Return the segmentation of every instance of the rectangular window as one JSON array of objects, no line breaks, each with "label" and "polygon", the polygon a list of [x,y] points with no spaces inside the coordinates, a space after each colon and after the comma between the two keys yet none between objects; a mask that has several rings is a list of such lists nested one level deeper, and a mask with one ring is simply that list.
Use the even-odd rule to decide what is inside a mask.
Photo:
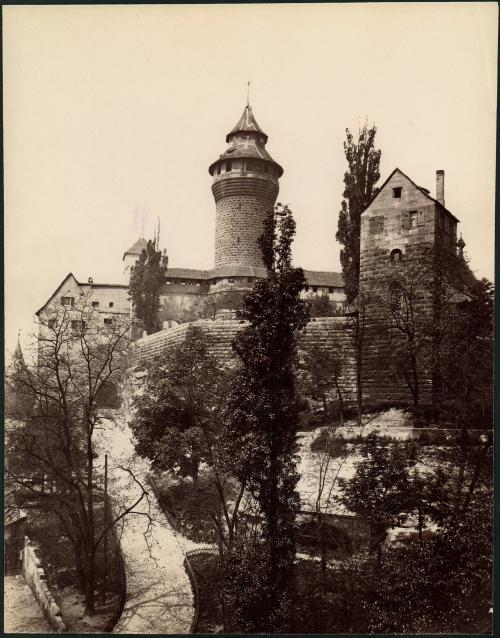
[{"label": "rectangular window", "polygon": [[61,304],[65,306],[74,306],[75,302],[75,298],[73,297],[61,297]]},{"label": "rectangular window", "polygon": [[412,229],[417,228],[418,220],[418,212],[416,211],[410,211],[409,214],[409,228]]},{"label": "rectangular window", "polygon": [[99,302],[97,301],[93,301],[92,303],[92,307],[94,308],[98,308],[99,306]]},{"label": "rectangular window", "polygon": [[334,292],[334,288],[333,287],[329,287],[328,289],[328,293],[330,294]]},{"label": "rectangular window", "polygon": [[402,191],[402,187],[397,187],[393,188],[393,198],[401,198]]},{"label": "rectangular window", "polygon": [[225,166],[225,170],[226,172],[230,172],[232,169],[232,162],[229,160],[230,161],[226,161]]},{"label": "rectangular window", "polygon": [[113,319],[111,318],[104,318],[104,324],[107,325],[112,325],[113,321]]},{"label": "rectangular window", "polygon": [[315,294],[317,292],[318,288],[317,286],[312,286],[312,290]]},{"label": "rectangular window", "polygon": [[114,307],[114,302],[109,302],[109,307],[112,308]]}]

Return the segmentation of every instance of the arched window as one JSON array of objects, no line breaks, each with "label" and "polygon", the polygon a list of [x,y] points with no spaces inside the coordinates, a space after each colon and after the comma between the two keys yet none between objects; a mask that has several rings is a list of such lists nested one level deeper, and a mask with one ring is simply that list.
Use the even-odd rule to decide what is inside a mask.
[{"label": "arched window", "polygon": [[402,261],[402,251],[399,249],[395,249],[391,251],[390,256],[390,261],[393,262],[397,262]]}]

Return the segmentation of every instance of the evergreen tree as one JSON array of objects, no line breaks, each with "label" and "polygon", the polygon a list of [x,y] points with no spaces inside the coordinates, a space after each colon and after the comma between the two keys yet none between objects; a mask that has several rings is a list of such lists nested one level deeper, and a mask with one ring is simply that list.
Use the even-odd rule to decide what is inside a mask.
[{"label": "evergreen tree", "polygon": [[142,321],[148,334],[158,331],[159,325],[157,316],[159,301],[159,292],[167,270],[168,258],[156,249],[153,241],[148,240],[147,246],[142,252],[137,263],[132,267],[129,288],[129,293],[136,318]]},{"label": "evergreen tree", "polygon": [[[293,613],[295,540],[294,535],[295,516],[299,508],[299,498],[295,488],[298,480],[295,455],[298,418],[295,371],[298,332],[307,325],[309,305],[299,297],[305,283],[303,270],[291,266],[291,245],[295,231],[295,223],[289,208],[279,206],[266,217],[260,244],[268,278],[257,282],[253,291],[244,299],[240,317],[250,324],[235,337],[234,349],[243,365],[240,377],[231,395],[227,421],[227,438],[236,474],[247,482],[247,488],[259,504],[262,520],[258,534],[233,551],[227,562],[226,590],[233,615],[230,630],[276,632],[287,631]],[[251,571],[242,567],[249,564],[253,565]]]},{"label": "evergreen tree", "polygon": [[378,191],[376,184],[380,177],[379,168],[381,151],[376,149],[374,145],[376,130],[375,126],[368,128],[366,122],[359,134],[357,143],[355,142],[352,133],[346,128],[347,139],[344,143],[344,150],[348,165],[348,170],[343,177],[345,186],[336,236],[337,241],[343,246],[340,253],[340,258],[345,287],[347,303],[352,303],[358,293],[360,261],[360,217],[362,212],[369,204]]}]

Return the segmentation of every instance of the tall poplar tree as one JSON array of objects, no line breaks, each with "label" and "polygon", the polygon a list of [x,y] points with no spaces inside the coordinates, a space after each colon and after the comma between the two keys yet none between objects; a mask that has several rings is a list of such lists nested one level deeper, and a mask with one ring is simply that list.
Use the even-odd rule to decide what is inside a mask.
[{"label": "tall poplar tree", "polygon": [[299,498],[296,488],[298,478],[295,455],[298,420],[296,385],[296,364],[298,332],[305,327],[309,317],[308,304],[299,297],[305,283],[303,270],[291,266],[291,246],[295,230],[295,223],[290,209],[279,206],[266,217],[260,244],[268,278],[257,282],[252,292],[244,298],[240,317],[250,324],[235,337],[234,349],[242,364],[240,376],[231,395],[227,423],[229,447],[235,473],[239,478],[247,481],[247,488],[258,504],[262,521],[257,538],[247,539],[247,545],[234,552],[227,562],[227,581],[229,585],[229,601],[233,614],[231,631],[283,632],[288,629],[294,606],[294,567],[295,545],[294,532],[295,518],[299,508]]},{"label": "tall poplar tree", "polygon": [[155,248],[155,244],[152,240],[148,240],[146,248],[143,249],[138,262],[132,267],[129,286],[129,293],[136,318],[142,321],[148,334],[156,332],[159,328],[159,324],[157,316],[159,300],[159,292],[164,280],[165,274],[167,270],[168,258]]},{"label": "tall poplar tree", "polygon": [[344,143],[344,151],[348,165],[348,169],[344,176],[345,187],[338,221],[337,240],[343,247],[340,253],[340,258],[344,280],[347,303],[351,304],[356,297],[359,287],[360,253],[360,225],[361,213],[369,204],[378,191],[376,184],[380,177],[379,168],[381,152],[375,148],[376,126],[369,128],[366,123],[358,134],[358,141],[354,140],[352,133],[346,128],[347,139]]}]

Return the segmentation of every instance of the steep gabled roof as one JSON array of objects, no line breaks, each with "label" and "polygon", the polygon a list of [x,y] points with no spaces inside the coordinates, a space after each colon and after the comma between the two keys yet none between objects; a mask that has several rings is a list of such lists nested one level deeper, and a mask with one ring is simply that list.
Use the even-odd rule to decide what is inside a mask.
[{"label": "steep gabled roof", "polygon": [[376,195],[372,199],[368,205],[362,212],[362,214],[370,207],[391,179],[395,173],[399,173],[405,178],[420,192],[428,199],[434,203],[442,210],[448,214],[452,217],[458,222],[460,221],[457,217],[437,200],[430,195],[427,189],[424,188],[417,185],[411,178],[398,168],[395,168],[388,177],[379,189]]},{"label": "steep gabled roof", "polygon": [[68,281],[72,279],[77,286],[80,287],[79,283],[71,272],[63,279],[63,280],[59,286],[58,286],[54,292],[45,303],[36,313],[35,313],[37,317],[41,311],[44,310],[51,300],[58,294],[65,284]]}]

